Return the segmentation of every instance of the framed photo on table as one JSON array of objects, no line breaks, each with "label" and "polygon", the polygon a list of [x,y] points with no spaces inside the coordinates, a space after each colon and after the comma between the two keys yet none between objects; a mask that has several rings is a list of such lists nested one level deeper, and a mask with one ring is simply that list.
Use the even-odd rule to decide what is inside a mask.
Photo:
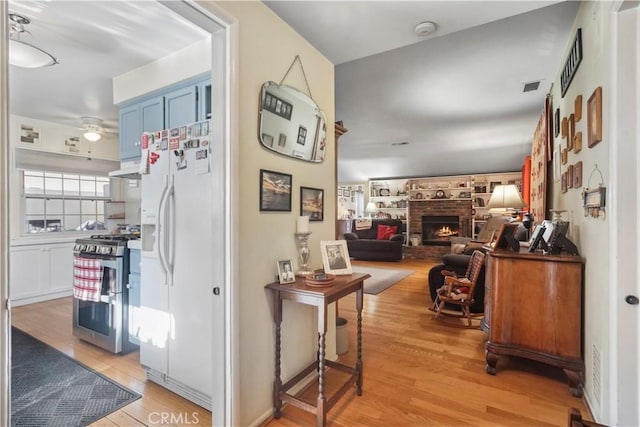
[{"label": "framed photo on table", "polygon": [[338,240],[334,241],[320,241],[324,270],[326,274],[343,275],[352,274],[352,269],[346,240]]},{"label": "framed photo on table", "polygon": [[518,223],[503,223],[500,229],[493,239],[491,246],[495,249],[509,249],[518,253],[519,249],[519,242],[515,239],[514,235],[519,225]]},{"label": "framed photo on table", "polygon": [[292,283],[296,281],[295,275],[293,271],[292,261],[288,259],[286,260],[278,260],[277,264],[279,283],[282,284]]}]

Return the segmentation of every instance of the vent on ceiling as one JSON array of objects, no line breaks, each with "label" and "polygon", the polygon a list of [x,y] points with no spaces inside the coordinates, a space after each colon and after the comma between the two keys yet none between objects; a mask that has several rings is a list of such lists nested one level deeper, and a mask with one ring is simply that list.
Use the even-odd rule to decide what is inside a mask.
[{"label": "vent on ceiling", "polygon": [[534,91],[538,89],[540,84],[540,81],[535,81],[533,82],[525,83],[523,88],[523,92],[525,92]]}]

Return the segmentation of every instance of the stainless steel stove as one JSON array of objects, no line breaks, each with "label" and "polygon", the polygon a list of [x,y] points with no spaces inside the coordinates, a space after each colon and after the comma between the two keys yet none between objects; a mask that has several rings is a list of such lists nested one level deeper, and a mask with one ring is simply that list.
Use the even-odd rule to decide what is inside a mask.
[{"label": "stainless steel stove", "polygon": [[88,238],[77,239],[74,246],[74,257],[79,260],[86,259],[99,261],[102,271],[99,301],[85,300],[74,296],[73,313],[73,334],[77,337],[114,353],[128,352],[137,349],[139,345],[132,343],[129,339],[129,311],[130,292],[139,292],[139,289],[133,291],[128,284],[129,268],[129,252],[127,246],[127,241],[139,238],[133,235],[95,235]]}]

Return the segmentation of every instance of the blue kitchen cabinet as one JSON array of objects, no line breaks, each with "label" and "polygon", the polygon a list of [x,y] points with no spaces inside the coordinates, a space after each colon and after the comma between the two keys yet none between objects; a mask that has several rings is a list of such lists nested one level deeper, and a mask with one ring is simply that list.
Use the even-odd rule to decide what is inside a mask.
[{"label": "blue kitchen cabinet", "polygon": [[141,132],[154,132],[160,130],[165,129],[164,114],[164,96],[158,96],[140,103]]},{"label": "blue kitchen cabinet", "polygon": [[197,87],[198,93],[198,114],[197,121],[202,121],[211,119],[211,81],[212,80],[208,79],[204,81],[199,83]]},{"label": "blue kitchen cabinet", "polygon": [[119,109],[119,129],[120,155],[121,161],[128,161],[140,158],[140,137],[141,133],[140,126],[140,117],[138,104]]},{"label": "blue kitchen cabinet", "polygon": [[122,162],[139,160],[141,156],[140,136],[144,132],[152,132],[181,126],[211,118],[211,89],[210,76],[201,76],[178,83],[169,87],[158,90],[130,101],[120,106],[120,158]]},{"label": "blue kitchen cabinet", "polygon": [[190,85],[190,86],[175,90],[165,95],[165,126],[169,129],[192,123],[197,121],[197,85]]}]

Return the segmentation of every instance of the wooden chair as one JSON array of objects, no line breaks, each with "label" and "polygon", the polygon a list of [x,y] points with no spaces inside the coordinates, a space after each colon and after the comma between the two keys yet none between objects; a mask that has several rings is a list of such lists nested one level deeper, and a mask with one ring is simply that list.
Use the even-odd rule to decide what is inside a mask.
[{"label": "wooden chair", "polygon": [[[441,314],[467,319],[469,328],[472,326],[472,318],[481,314],[476,313],[472,315],[470,308],[474,303],[474,290],[484,263],[485,255],[482,251],[475,250],[472,255],[466,273],[463,277],[458,277],[455,273],[447,271],[441,271],[445,278],[445,283],[437,292],[436,296],[431,309],[436,313],[434,318],[439,319]],[[458,305],[462,311],[459,314],[450,310],[445,310],[445,304]]]}]

